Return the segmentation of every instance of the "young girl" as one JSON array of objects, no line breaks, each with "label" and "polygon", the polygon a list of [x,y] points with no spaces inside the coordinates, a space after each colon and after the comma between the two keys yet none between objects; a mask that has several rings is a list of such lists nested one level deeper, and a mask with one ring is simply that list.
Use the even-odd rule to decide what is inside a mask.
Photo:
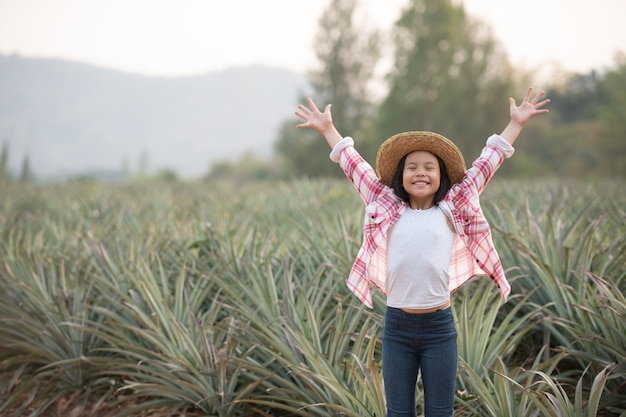
[{"label": "young girl", "polygon": [[420,131],[399,133],[386,140],[379,149],[376,159],[376,171],[355,151],[353,138],[343,138],[333,125],[330,104],[321,113],[312,100],[308,98],[308,108],[300,104],[295,115],[304,120],[297,128],[312,128],[322,134],[332,149],[330,159],[338,162],[365,202],[365,220],[362,244],[347,281],[348,286],[363,303],[372,308],[371,284],[386,295],[386,311],[383,336],[382,365],[388,417],[414,417],[416,412],[415,395],[418,371],[423,379],[425,417],[453,416],[457,363],[457,335],[450,304],[450,293],[474,276],[485,275],[491,278],[505,301],[510,290],[498,255],[493,245],[490,228],[482,212],[478,197],[502,162],[514,153],[513,144],[524,126],[532,117],[548,112],[542,91],[534,96],[530,87],[519,107],[510,97],[510,121],[501,134],[490,136],[479,157],[467,171],[462,154],[451,141],[436,133]]}]

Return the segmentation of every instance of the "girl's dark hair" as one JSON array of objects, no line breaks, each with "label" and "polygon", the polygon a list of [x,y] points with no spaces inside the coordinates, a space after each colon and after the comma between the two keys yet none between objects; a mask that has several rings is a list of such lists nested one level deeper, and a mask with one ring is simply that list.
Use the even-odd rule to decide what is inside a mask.
[{"label": "girl's dark hair", "polygon": [[[396,195],[409,204],[410,201],[410,197],[403,186],[403,173],[406,159],[408,154],[401,159],[393,176],[392,179],[391,185]],[[434,197],[434,203],[437,204],[443,199],[452,186],[451,182],[443,161],[439,156],[435,155],[439,164],[440,174],[440,185]]]}]

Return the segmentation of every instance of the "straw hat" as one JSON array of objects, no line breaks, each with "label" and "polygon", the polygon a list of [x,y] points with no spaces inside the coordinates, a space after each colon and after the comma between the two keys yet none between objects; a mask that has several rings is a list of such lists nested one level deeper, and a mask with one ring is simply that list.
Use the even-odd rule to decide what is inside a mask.
[{"label": "straw hat", "polygon": [[379,148],[376,159],[376,167],[377,173],[381,181],[386,185],[391,186],[393,176],[397,169],[400,160],[406,155],[415,151],[427,151],[441,158],[453,185],[461,181],[464,175],[466,168],[465,162],[462,154],[456,145],[451,141],[443,136],[436,133],[425,131],[411,131],[397,134],[386,140]]}]

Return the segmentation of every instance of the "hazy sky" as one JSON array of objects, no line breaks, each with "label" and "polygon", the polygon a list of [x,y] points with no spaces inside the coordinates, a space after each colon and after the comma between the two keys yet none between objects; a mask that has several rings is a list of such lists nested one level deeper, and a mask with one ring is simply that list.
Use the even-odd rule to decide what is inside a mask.
[{"label": "hazy sky", "polygon": [[[80,61],[142,74],[172,76],[196,74],[235,66],[262,64],[304,71],[315,63],[312,45],[319,16],[330,0],[14,0],[0,0],[0,54],[55,57]],[[626,52],[626,0],[456,0],[464,3],[468,12],[488,22],[506,49],[512,62],[528,69],[558,67],[569,71],[584,72],[612,65],[616,51]],[[363,19],[383,29],[389,29],[406,0],[361,0],[365,7]]]}]

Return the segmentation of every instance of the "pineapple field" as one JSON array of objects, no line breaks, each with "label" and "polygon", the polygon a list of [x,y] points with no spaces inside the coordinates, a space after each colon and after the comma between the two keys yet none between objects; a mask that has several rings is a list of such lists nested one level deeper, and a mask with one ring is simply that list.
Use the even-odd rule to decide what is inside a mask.
[{"label": "pineapple field", "polygon": [[[385,417],[380,354],[385,299],[377,293],[374,310],[364,307],[344,284],[361,241],[363,205],[348,181],[299,179],[288,182],[141,181],[111,184],[86,181],[60,184],[0,183],[0,416],[191,416],[310,416]],[[507,303],[503,303],[490,279],[477,277],[452,295],[453,309],[458,329],[459,359],[455,413],[459,417],[626,416],[626,195],[622,181],[511,180],[495,178],[482,196],[482,206],[494,232],[494,239],[513,290]]]}]

